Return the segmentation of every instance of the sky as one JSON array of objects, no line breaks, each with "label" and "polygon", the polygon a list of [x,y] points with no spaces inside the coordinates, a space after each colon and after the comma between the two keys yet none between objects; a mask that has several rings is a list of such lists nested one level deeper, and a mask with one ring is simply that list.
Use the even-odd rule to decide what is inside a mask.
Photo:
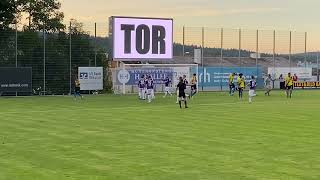
[{"label": "sky", "polygon": [[313,50],[320,49],[320,24],[318,20],[320,16],[320,0],[59,0],[62,4],[62,10],[65,14],[65,21],[72,19],[76,19],[86,25],[89,29],[93,27],[95,21],[100,28],[99,32],[103,33],[107,27],[108,17],[113,16],[164,17],[174,18],[174,24],[176,28],[184,26],[189,27],[231,28],[252,29],[286,31],[304,32],[308,32],[308,49]]}]

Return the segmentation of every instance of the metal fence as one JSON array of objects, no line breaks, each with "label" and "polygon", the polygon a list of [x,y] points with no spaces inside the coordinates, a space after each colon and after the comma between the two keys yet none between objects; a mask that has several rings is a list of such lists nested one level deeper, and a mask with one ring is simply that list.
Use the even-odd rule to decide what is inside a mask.
[{"label": "metal fence", "polygon": [[[95,24],[89,27],[78,23],[71,23],[66,26],[65,31],[57,32],[52,32],[44,29],[43,31],[30,30],[14,24],[12,29],[0,31],[0,67],[32,67],[33,81],[33,89],[39,91],[43,94],[52,95],[71,94],[74,88],[74,81],[78,74],[78,67],[92,67],[99,66],[108,67],[108,63],[110,48],[110,43],[107,37],[108,32],[106,31],[109,27],[101,25],[99,30]],[[106,76],[108,75],[106,71]]]},{"label": "metal fence", "polygon": [[[82,66],[90,67],[97,66],[109,67],[111,60],[112,45],[109,38],[108,23],[101,24],[93,23],[89,25],[83,25],[79,23],[70,22],[66,27],[65,31],[61,32],[53,32],[44,30],[40,31],[30,31],[22,27],[22,25],[12,26],[12,30],[0,31],[0,67],[32,67],[33,71],[33,89],[41,88],[44,94],[69,94],[72,92],[74,81],[77,75],[77,67]],[[195,49],[201,49],[200,67],[260,67],[265,75],[268,67],[313,67],[318,69],[319,65],[318,60],[318,53],[308,51],[308,42],[310,38],[306,32],[262,30],[232,29],[198,27],[174,27],[174,61],[170,63],[185,64],[194,63],[194,55]],[[110,74],[106,71],[106,78]],[[316,70],[315,74],[320,74]]]},{"label": "metal fence", "polygon": [[268,30],[227,29],[223,29],[198,27],[183,27],[181,28],[176,28],[174,36],[175,38],[175,42],[182,46],[179,48],[174,48],[174,54],[178,60],[182,56],[184,60],[192,62],[192,58],[194,58],[194,49],[201,49],[202,51],[201,63],[205,66],[248,66],[255,67],[253,66],[272,67],[287,67],[310,66],[310,63],[316,63],[316,55],[307,51],[308,43],[307,32],[284,31]]}]

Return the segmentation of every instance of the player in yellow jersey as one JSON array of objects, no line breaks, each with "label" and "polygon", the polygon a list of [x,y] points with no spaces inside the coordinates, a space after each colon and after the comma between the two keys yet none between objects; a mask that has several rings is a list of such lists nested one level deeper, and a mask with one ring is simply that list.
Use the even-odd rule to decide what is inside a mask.
[{"label": "player in yellow jersey", "polygon": [[229,75],[229,95],[232,96],[233,96],[235,91],[235,87],[234,80],[236,73],[233,73]]},{"label": "player in yellow jersey", "polygon": [[291,73],[288,73],[288,75],[285,79],[286,90],[287,98],[291,98],[292,97],[293,85],[293,76],[292,78]]},{"label": "player in yellow jersey", "polygon": [[238,78],[237,81],[238,79],[238,84],[239,98],[242,99],[243,95],[243,91],[245,88],[245,80],[242,73],[240,73]]},{"label": "player in yellow jersey", "polygon": [[190,97],[192,98],[197,92],[197,75],[195,74],[193,74],[193,76],[191,80],[191,93]]}]

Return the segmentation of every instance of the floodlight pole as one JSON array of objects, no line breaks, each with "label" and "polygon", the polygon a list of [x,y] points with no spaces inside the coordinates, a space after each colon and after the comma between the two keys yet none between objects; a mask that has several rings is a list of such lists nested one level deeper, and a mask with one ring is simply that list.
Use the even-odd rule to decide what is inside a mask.
[{"label": "floodlight pole", "polygon": [[[221,28],[221,33],[220,31],[221,35],[220,33],[221,38],[220,36],[221,40],[220,49],[221,47],[220,51],[221,55],[220,53],[220,72],[221,72],[220,76],[221,76],[222,72],[223,58],[223,42],[224,30],[225,29]],[[223,90],[222,87],[222,78],[220,77],[220,82],[221,92]]]},{"label": "floodlight pole", "polygon": [[240,28],[239,30],[239,36],[238,34],[239,38],[239,46],[238,59],[240,64],[240,68],[242,66],[241,55],[241,45],[242,41],[241,43],[242,37],[242,33]]},{"label": "floodlight pole", "polygon": [[[15,63],[16,69],[18,66],[18,36],[17,23],[15,23]],[[16,96],[18,96],[18,92],[16,90]]]},{"label": "floodlight pole", "polygon": [[46,95],[46,47],[45,32],[45,22],[43,25],[43,46],[44,44],[43,53],[43,94]]},{"label": "floodlight pole", "polygon": [[[201,63],[203,74],[203,78],[205,76],[204,71],[204,27],[202,27],[202,38],[201,53]],[[202,92],[204,90],[203,83],[202,84]]]},{"label": "floodlight pole", "polygon": [[97,23],[95,23],[95,68],[97,65]]},{"label": "floodlight pole", "polygon": [[275,74],[275,65],[276,67],[275,56],[276,44],[275,40],[276,41],[275,37],[276,39],[276,32],[274,29],[273,34],[273,74]]},{"label": "floodlight pole", "polygon": [[317,51],[317,81],[319,81],[319,51]]},{"label": "floodlight pole", "polygon": [[275,43],[276,39],[276,32],[274,29],[273,34],[273,75],[272,73],[273,81],[273,87],[274,89],[275,81],[275,68],[276,64],[275,57],[276,45],[276,41]]},{"label": "floodlight pole", "polygon": [[69,29],[69,92],[71,96],[72,94],[72,28],[71,30],[72,26],[71,22],[70,20]]},{"label": "floodlight pole", "polygon": [[182,39],[183,43],[182,50],[183,51],[182,54],[183,52],[182,56],[185,56],[185,26],[183,26],[183,31],[182,32],[183,36]]},{"label": "floodlight pole", "polygon": [[289,38],[289,65],[290,69],[289,67],[290,71],[291,73],[292,62],[291,61],[292,47],[292,31],[290,31]]},{"label": "floodlight pole", "polygon": [[307,32],[305,32],[305,58],[304,56],[305,63],[306,68],[307,66]]},{"label": "floodlight pole", "polygon": [[256,73],[258,79],[258,65],[259,51],[259,30],[257,30],[256,33]]}]

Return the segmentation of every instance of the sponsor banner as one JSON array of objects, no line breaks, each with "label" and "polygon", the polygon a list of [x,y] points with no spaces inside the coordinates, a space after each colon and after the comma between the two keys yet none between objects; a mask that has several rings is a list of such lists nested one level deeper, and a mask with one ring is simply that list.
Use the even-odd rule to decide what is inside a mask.
[{"label": "sponsor banner", "polygon": [[112,17],[112,24],[113,50],[113,56],[114,60],[120,60],[122,61],[127,59],[131,61],[136,58],[138,62],[142,59],[172,59],[173,55],[173,19],[147,18],[123,17]]},{"label": "sponsor banner", "polygon": [[[199,87],[220,87],[225,88],[229,86],[228,84],[229,80],[229,75],[232,73],[238,73],[236,74],[242,73],[247,81],[250,81],[252,75],[256,77],[258,87],[263,87],[264,85],[262,77],[262,71],[260,67],[256,68],[257,67],[203,67],[205,68],[199,67],[199,73],[198,77],[199,81]],[[237,81],[237,76],[235,76],[235,84]]]},{"label": "sponsor banner", "polygon": [[293,76],[295,73],[298,77],[298,79],[312,79],[312,68],[299,67],[289,68],[277,68],[269,67],[268,70],[268,74],[270,74],[274,76],[275,78],[279,78],[281,74],[285,77],[290,72]]},{"label": "sponsor banner", "polygon": [[320,87],[320,83],[319,81],[316,81],[312,82],[294,82],[294,87],[301,88],[318,88]]},{"label": "sponsor banner", "polygon": [[179,82],[179,78],[184,76],[185,75],[188,82],[190,82],[191,73],[190,71],[190,67],[174,67],[173,70],[174,70],[174,74],[172,82],[173,82],[173,86],[176,87],[176,86]]},{"label": "sponsor banner", "polygon": [[78,77],[80,81],[80,86],[81,90],[102,90],[103,88],[103,68],[101,67],[79,67],[78,72]]},{"label": "sponsor banner", "polygon": [[32,68],[0,68],[0,92],[32,92]]},{"label": "sponsor banner", "polygon": [[172,68],[131,68],[127,69],[120,69],[116,70],[117,76],[116,74],[117,78],[116,85],[120,85],[124,84],[129,85],[137,85],[141,77],[146,76],[150,76],[153,78],[154,84],[161,84],[165,83],[163,82],[166,77],[170,77],[168,78],[172,79],[174,74],[174,69]]}]

